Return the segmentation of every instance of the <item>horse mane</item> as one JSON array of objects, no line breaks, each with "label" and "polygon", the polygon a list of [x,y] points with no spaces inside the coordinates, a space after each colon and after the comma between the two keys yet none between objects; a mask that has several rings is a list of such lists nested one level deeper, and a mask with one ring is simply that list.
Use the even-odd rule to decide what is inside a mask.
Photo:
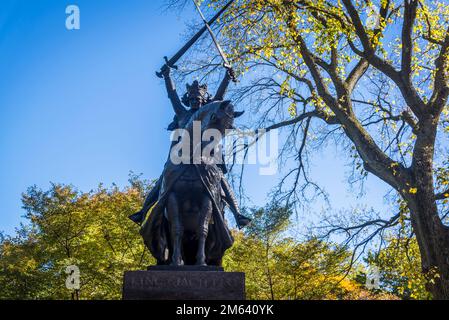
[{"label": "horse mane", "polygon": [[217,109],[221,106],[222,101],[213,101],[203,106],[196,111],[190,118],[185,127],[185,129],[189,130],[193,128],[193,122],[195,121],[199,121],[203,120],[205,115],[208,114],[216,113]]}]

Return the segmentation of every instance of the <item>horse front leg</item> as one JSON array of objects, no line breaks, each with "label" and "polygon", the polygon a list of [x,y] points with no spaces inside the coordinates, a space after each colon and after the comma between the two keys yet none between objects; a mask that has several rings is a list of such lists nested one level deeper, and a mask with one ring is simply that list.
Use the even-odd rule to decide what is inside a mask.
[{"label": "horse front leg", "polygon": [[205,245],[208,233],[208,229],[210,220],[212,215],[213,206],[212,205],[212,201],[208,196],[204,196],[202,200],[199,218],[199,226],[197,231],[198,239],[198,246],[196,260],[196,265],[206,265]]},{"label": "horse front leg", "polygon": [[169,222],[170,230],[170,236],[173,250],[171,260],[171,265],[179,266],[184,264],[182,258],[181,249],[183,233],[183,226],[182,226],[177,197],[175,193],[171,192],[168,196],[167,201],[167,213]]}]

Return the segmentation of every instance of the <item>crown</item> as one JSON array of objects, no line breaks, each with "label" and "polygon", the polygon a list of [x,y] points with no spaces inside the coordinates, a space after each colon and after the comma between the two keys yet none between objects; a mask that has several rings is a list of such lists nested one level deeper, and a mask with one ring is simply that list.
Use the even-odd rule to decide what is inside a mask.
[{"label": "crown", "polygon": [[193,97],[194,96],[201,96],[204,100],[206,103],[209,99],[209,96],[207,84],[201,84],[201,86],[197,80],[195,80],[191,85],[187,84],[186,85],[186,89],[187,91],[182,98],[182,102],[187,106],[191,106],[189,104],[189,98]]}]

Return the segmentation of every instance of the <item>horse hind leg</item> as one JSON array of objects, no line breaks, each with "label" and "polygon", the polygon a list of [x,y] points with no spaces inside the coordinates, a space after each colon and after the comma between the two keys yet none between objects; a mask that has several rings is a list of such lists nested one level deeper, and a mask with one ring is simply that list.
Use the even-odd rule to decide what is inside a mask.
[{"label": "horse hind leg", "polygon": [[170,230],[170,235],[172,247],[171,265],[179,266],[184,264],[181,251],[183,232],[184,233],[183,227],[181,221],[180,213],[177,198],[173,192],[168,195],[167,202],[167,213],[169,222]]},{"label": "horse hind leg", "polygon": [[208,232],[209,223],[211,218],[212,212],[212,201],[208,196],[204,196],[202,200],[200,212],[199,217],[199,223],[197,232],[198,238],[198,244],[196,260],[196,265],[206,265],[205,245]]}]

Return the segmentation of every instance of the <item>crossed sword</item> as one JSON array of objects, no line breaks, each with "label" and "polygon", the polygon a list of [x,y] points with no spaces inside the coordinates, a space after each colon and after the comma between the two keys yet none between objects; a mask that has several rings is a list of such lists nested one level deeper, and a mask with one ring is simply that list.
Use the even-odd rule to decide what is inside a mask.
[{"label": "crossed sword", "polygon": [[204,27],[199,30],[178,52],[169,59],[166,57],[164,57],[165,63],[161,68],[159,72],[156,72],[156,75],[160,78],[162,78],[165,71],[169,68],[177,69],[176,63],[204,33],[204,32],[208,31],[223,61],[223,65],[228,71],[232,81],[237,83],[237,80],[231,65],[228,60],[226,55],[219,43],[216,37],[211,28],[211,26],[227,9],[234,1],[234,0],[229,1],[211,20],[207,21],[200,8],[199,4],[194,0],[193,1],[200,16],[204,23]]}]

